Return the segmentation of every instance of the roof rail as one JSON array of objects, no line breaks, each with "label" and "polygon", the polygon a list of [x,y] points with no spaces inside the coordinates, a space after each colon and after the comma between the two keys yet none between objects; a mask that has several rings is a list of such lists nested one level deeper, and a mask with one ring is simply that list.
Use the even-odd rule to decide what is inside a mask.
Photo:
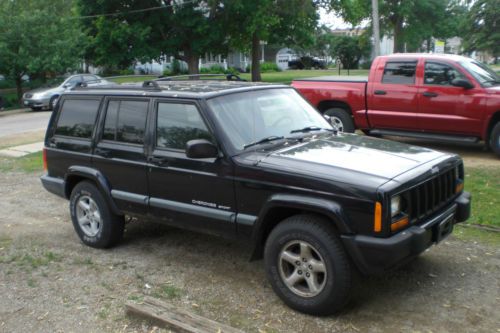
[{"label": "roof rail", "polygon": [[[239,76],[235,74],[191,74],[187,75],[170,76],[166,77],[158,77],[160,78],[153,80],[156,81],[170,81],[186,79],[193,80],[200,80],[208,78],[214,78],[213,80],[239,81],[248,81],[244,79],[243,79]],[[219,79],[215,79],[214,77],[224,77]]]}]

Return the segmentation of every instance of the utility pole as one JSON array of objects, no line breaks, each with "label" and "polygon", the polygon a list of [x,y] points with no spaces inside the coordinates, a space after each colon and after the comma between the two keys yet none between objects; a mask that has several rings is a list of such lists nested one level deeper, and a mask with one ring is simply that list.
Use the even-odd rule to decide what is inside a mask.
[{"label": "utility pole", "polygon": [[380,55],[380,34],[379,21],[378,4],[378,0],[372,0],[372,20],[374,48],[374,57],[376,57]]}]

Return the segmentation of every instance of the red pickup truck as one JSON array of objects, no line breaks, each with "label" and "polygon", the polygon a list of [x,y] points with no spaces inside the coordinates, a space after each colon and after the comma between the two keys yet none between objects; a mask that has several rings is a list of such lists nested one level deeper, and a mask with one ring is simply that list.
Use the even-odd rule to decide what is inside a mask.
[{"label": "red pickup truck", "polygon": [[486,66],[472,59],[454,55],[422,54],[395,54],[387,56],[380,56],[374,60],[368,77],[324,77],[295,80],[291,83],[305,98],[324,114],[329,116],[341,131],[350,132],[359,129],[369,135],[393,135],[451,141],[474,142],[482,140],[500,157],[500,76]]}]

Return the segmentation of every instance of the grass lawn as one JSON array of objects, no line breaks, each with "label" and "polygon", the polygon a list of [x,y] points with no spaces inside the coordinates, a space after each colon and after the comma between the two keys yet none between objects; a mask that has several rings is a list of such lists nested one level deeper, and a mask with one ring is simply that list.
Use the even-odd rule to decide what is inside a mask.
[{"label": "grass lawn", "polygon": [[[338,70],[334,69],[327,70],[290,70],[279,72],[262,73],[262,80],[266,82],[290,84],[293,79],[305,78],[323,76],[328,76],[339,75]],[[156,76],[134,76],[130,77],[122,77],[110,79],[112,81],[119,83],[141,82],[147,80],[151,80],[156,78]],[[350,70],[350,76],[367,76],[369,71],[370,70]],[[243,73],[239,76],[250,81],[252,75],[248,73]],[[342,70],[340,74],[341,76],[347,75],[347,70]]]},{"label": "grass lawn", "polygon": [[[491,226],[500,227],[500,168],[468,168],[466,171],[466,180],[465,189],[472,193],[472,216],[466,223],[473,224],[479,224]],[[40,172],[42,169],[42,153],[38,152],[19,158],[0,157],[0,172],[19,171],[30,173],[33,172]]]}]

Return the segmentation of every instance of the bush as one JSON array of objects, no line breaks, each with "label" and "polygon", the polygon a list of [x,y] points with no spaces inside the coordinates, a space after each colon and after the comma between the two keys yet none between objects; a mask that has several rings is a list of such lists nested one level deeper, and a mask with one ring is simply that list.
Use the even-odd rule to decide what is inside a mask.
[{"label": "bush", "polygon": [[128,75],[132,75],[134,74],[134,70],[130,68],[126,69],[120,70],[118,72],[118,75],[124,76]]},{"label": "bush", "polygon": [[365,62],[364,62],[359,66],[363,69],[370,69],[371,67],[372,61],[367,61]]},{"label": "bush", "polygon": [[281,71],[281,70],[276,63],[272,62],[265,62],[261,64],[261,73],[272,72],[277,72]]},{"label": "bush", "polygon": [[239,70],[233,67],[229,67],[225,72],[225,74],[229,74],[238,75],[241,73],[238,71]]}]

